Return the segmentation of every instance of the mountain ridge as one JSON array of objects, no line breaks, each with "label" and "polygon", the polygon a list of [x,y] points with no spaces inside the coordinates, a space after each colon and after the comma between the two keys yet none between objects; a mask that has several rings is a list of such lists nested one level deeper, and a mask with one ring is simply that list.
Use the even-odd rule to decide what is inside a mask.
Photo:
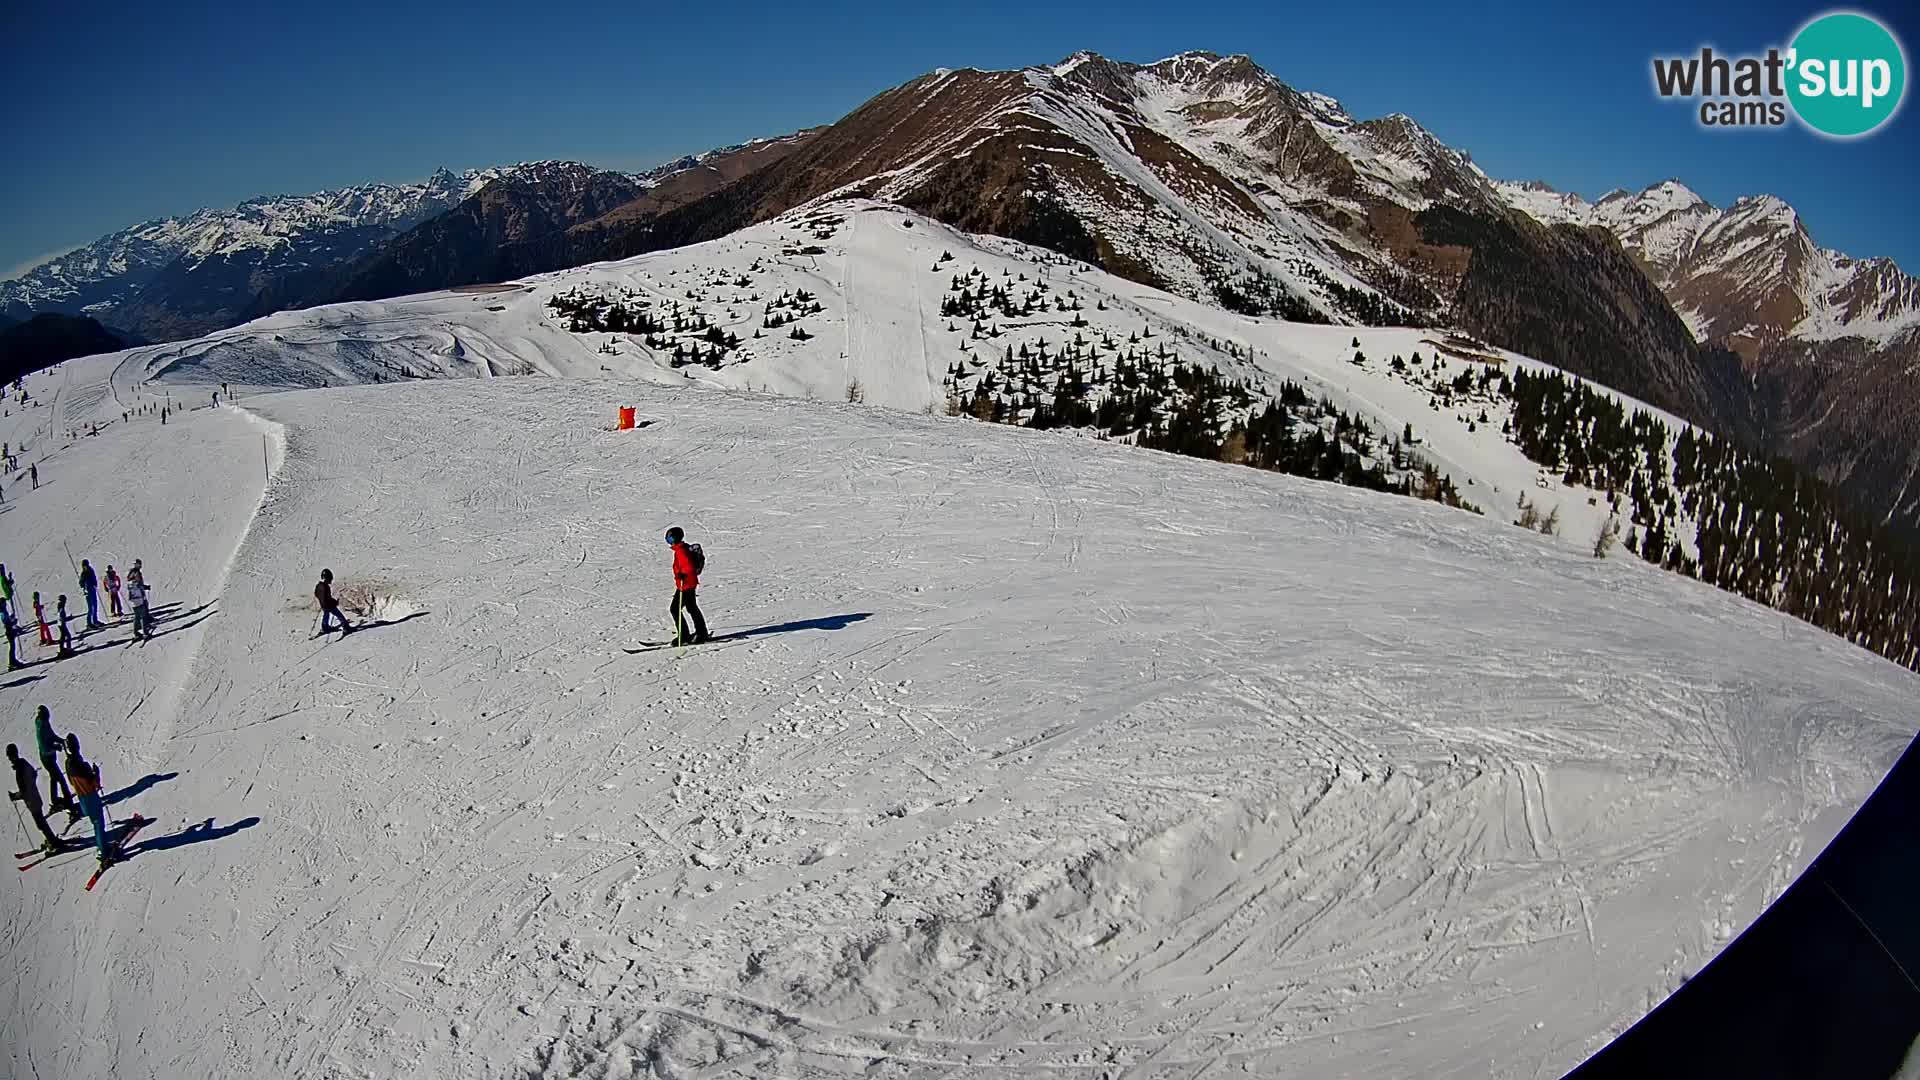
[{"label": "mountain ridge", "polygon": [[[1055,63],[1010,70],[938,69],[881,92],[833,124],[764,143],[735,170],[707,176],[700,156],[668,163],[640,198],[595,200],[568,213],[533,212],[542,195],[494,193],[491,205],[449,210],[363,245],[356,255],[266,276],[234,271],[207,319],[510,278],[709,240],[817,200],[871,195],[963,229],[1032,243],[1147,284],[1243,313],[1359,325],[1451,325],[1637,394],[1690,420],[1806,463],[1888,520],[1919,527],[1920,392],[1910,372],[1920,361],[1920,288],[1890,260],[1856,259],[1815,245],[1791,205],[1762,195],[1715,208],[1676,179],[1587,201],[1538,182],[1499,181],[1402,111],[1358,120],[1333,96],[1289,86],[1244,55],[1189,51],[1141,65],[1081,50]],[[160,338],[205,324],[168,325],[159,317],[115,321]],[[153,294],[165,300],[170,276],[155,272]],[[1843,388],[1875,387],[1870,401]]]}]

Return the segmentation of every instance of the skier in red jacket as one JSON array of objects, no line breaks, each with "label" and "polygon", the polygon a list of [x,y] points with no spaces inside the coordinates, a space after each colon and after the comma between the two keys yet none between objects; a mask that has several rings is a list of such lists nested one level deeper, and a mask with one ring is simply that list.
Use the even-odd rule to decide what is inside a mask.
[{"label": "skier in red jacket", "polygon": [[[672,551],[675,594],[670,610],[675,630],[675,643],[703,644],[710,640],[703,616],[697,605],[695,593],[698,583],[699,568],[696,557],[685,542],[683,530],[676,526],[667,531],[666,540]],[[689,638],[682,614],[684,610],[693,620],[694,632]]]}]

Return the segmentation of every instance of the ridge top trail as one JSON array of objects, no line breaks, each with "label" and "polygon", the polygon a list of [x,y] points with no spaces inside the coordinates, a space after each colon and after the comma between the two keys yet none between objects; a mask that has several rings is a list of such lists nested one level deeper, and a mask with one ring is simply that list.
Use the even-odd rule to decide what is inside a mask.
[{"label": "ridge top trail", "polygon": [[[1738,931],[1863,796],[1908,737],[1912,673],[1636,560],[1600,561],[1498,522],[1418,502],[1048,433],[692,387],[502,377],[264,394],[160,428],[112,431],[61,451],[39,515],[0,514],[8,568],[51,576],[69,531],[77,554],[138,549],[163,603],[204,574],[205,619],[144,651],[107,648],[50,666],[31,689],[115,777],[177,772],[125,802],[159,823],[88,906],[31,873],[6,931],[29,946],[22,989],[49,1006],[6,1022],[9,1067],[52,1079],[144,1070],[221,1078],[331,1070],[377,1075],[566,1076],[650,1060],[821,1077],[876,1059],[897,1075],[1073,1068],[1095,1059],[1151,1077],[1222,1059],[1266,1072],[1487,1071],[1486,1032],[1513,1044],[1499,1077],[1570,1065]],[[676,523],[713,554],[698,598],[722,649],[660,647],[665,664],[618,652],[635,627],[664,627],[672,582],[660,530]],[[347,638],[311,643],[313,577],[327,566],[341,597],[377,596],[381,613]],[[606,427],[615,396],[683,433],[684,454]],[[110,1048],[74,1036],[80,1015],[145,1035]],[[141,699],[177,669],[180,723]],[[258,423],[285,433],[264,500]],[[238,995],[157,994],[159,986],[235,986]],[[86,517],[101,490],[129,519]]]}]

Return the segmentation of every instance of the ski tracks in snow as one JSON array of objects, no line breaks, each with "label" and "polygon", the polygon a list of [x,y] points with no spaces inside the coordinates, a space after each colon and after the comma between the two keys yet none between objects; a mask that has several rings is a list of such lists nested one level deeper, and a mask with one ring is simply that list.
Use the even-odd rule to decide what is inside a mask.
[{"label": "ski tracks in snow", "polygon": [[[1860,797],[1905,734],[1890,723],[1912,682],[1864,653],[1810,674],[1790,641],[1744,633],[1742,607],[1713,595],[1717,621],[1661,601],[1675,583],[1634,565],[1543,555],[1533,537],[1445,510],[1082,440],[839,405],[805,406],[696,389],[645,392],[646,433],[604,431],[611,385],[504,379],[285,395],[255,405],[286,430],[286,456],[238,554],[196,667],[177,739],[178,803],[196,816],[258,815],[245,836],[136,859],[105,899],[150,906],[93,957],[140,972],[139,985],[232,986],[234,995],[119,997],[119,1066],[209,1075],[677,1076],[1199,1075],[1226,1068],[1328,1075],[1404,1067],[1509,1075],[1566,1065],[1690,971],[1787,879],[1817,816]],[[663,625],[670,586],[659,528],[682,521],[710,552],[700,602],[728,647],[626,655],[633,628]],[[320,565],[406,619],[315,645],[307,590]]]}]

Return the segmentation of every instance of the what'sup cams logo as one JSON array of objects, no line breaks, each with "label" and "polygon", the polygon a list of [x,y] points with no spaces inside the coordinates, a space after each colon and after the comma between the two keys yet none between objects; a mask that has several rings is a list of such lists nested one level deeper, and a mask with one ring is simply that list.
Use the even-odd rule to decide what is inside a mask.
[{"label": "what'sup cams logo", "polygon": [[1787,49],[1769,48],[1763,56],[1724,57],[1705,47],[1697,55],[1655,58],[1652,63],[1655,90],[1662,99],[1698,99],[1698,123],[1711,128],[1783,127],[1790,112],[1812,131],[1832,138],[1853,138],[1874,132],[1894,116],[1903,100],[1907,73],[1903,48],[1889,29],[1873,17],[1852,12],[1833,12],[1817,17],[1798,30]]}]

